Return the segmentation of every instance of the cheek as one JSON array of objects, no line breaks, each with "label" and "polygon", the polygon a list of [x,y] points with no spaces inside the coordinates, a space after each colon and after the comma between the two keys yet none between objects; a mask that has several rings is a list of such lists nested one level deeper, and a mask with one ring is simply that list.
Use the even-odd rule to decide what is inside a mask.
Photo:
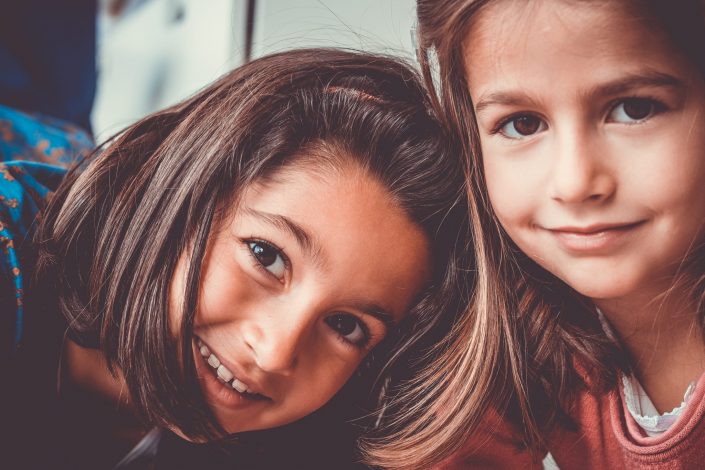
[{"label": "cheek", "polygon": [[510,233],[512,224],[520,223],[530,217],[535,203],[536,191],[531,186],[531,179],[526,171],[531,171],[531,169],[520,170],[515,168],[507,162],[498,158],[484,164],[484,175],[488,194],[493,210],[501,223]]},{"label": "cheek", "polygon": [[705,132],[701,131],[684,132],[678,129],[669,129],[670,132],[655,136],[651,139],[646,139],[646,145],[630,145],[633,159],[624,159],[620,172],[622,176],[621,187],[622,193],[631,197],[656,213],[672,213],[686,209],[692,211],[694,206],[700,207],[699,213],[703,212],[705,198]]},{"label": "cheek", "polygon": [[646,194],[655,193],[652,197],[659,197],[665,201],[668,197],[687,203],[693,197],[702,202],[702,196],[705,191],[705,128],[705,105],[693,109],[687,113],[679,120],[673,120],[672,125],[664,129],[663,132],[653,137],[654,144],[653,149],[648,154],[654,162],[646,167],[652,169],[648,179],[651,183]]},{"label": "cheek", "polygon": [[256,283],[252,278],[234,258],[222,256],[220,259],[214,258],[208,264],[201,281],[202,288],[199,298],[199,305],[195,321],[195,325],[225,323],[237,316],[242,316],[255,303],[263,301],[258,295],[262,290],[257,288]]},{"label": "cheek", "polygon": [[[242,308],[233,309],[234,305],[241,307],[252,300],[252,296],[258,291],[253,287],[251,277],[244,271],[233,250],[224,250],[217,241],[208,250],[202,262],[202,273],[200,281],[201,288],[198,297],[197,315],[194,321],[194,328],[200,324],[224,322],[236,311]],[[183,305],[186,288],[187,266],[187,255],[183,254],[180,258],[175,269],[170,288],[169,297],[169,308],[170,328],[173,334],[178,334],[183,312]]]},{"label": "cheek", "polygon": [[358,368],[360,361],[344,360],[322,350],[310,355],[307,368],[308,374],[300,370],[297,373],[297,393],[289,395],[292,406],[290,410],[296,419],[300,418],[309,414],[320,408],[333,398],[345,385]]},{"label": "cheek", "polygon": [[659,228],[664,241],[659,250],[677,250],[671,254],[679,259],[702,240],[703,222],[705,218],[705,183],[705,171],[701,168],[699,172],[693,171],[688,172],[686,167],[673,169],[655,185],[642,185],[639,189],[641,194],[645,194],[649,210],[655,213]]},{"label": "cheek", "polygon": [[317,399],[321,404],[330,400],[344,385],[349,379],[355,370],[358,364],[347,363],[347,364],[340,364],[336,369],[328,368],[323,364],[319,365],[317,372],[318,379],[315,383],[319,384],[319,391],[316,393]]}]

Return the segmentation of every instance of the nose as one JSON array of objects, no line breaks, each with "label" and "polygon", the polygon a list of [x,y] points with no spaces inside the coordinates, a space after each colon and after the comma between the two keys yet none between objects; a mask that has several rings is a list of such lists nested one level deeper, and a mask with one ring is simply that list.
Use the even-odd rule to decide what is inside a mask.
[{"label": "nose", "polygon": [[610,198],[616,190],[616,178],[609,166],[607,146],[603,144],[599,136],[589,131],[576,128],[557,133],[553,151],[550,189],[552,198],[557,201],[566,204],[604,201]]},{"label": "nose", "polygon": [[244,341],[252,352],[257,367],[266,372],[287,375],[295,370],[299,361],[299,356],[309,342],[313,340],[313,334],[315,323],[315,318],[309,306],[302,305],[297,307],[289,305],[287,308],[275,309],[270,313],[261,313],[255,316],[244,331]]}]

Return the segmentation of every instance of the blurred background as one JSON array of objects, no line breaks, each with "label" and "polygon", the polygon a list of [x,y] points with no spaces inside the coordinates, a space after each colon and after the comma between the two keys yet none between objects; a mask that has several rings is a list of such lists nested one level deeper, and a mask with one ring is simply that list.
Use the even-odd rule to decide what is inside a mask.
[{"label": "blurred background", "polygon": [[318,46],[340,47],[387,53],[413,58],[412,30],[415,19],[415,0],[0,0],[0,104],[19,110],[57,118],[91,131],[98,143],[151,112],[168,106],[192,94],[225,72],[247,61],[269,53],[294,48]]},{"label": "blurred background", "polygon": [[413,59],[412,29],[415,15],[415,0],[127,0],[98,2],[96,14],[97,62],[97,88],[90,118],[94,134],[98,142],[147,114],[181,100],[248,59],[291,48],[317,46],[334,46],[397,54]]}]

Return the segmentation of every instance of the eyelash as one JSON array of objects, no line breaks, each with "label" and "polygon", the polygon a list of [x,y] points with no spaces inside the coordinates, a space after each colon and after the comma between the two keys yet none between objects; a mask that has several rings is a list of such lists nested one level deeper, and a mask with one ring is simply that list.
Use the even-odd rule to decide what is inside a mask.
[{"label": "eyelash", "polygon": [[612,113],[620,104],[624,104],[630,101],[638,101],[647,102],[653,106],[653,113],[646,118],[633,123],[623,123],[629,125],[635,125],[648,120],[663,113],[670,108],[662,101],[652,96],[643,95],[641,96],[633,96],[623,97],[613,101],[610,103],[608,115]]},{"label": "eyelash", "polygon": [[253,262],[254,267],[264,274],[274,279],[278,282],[283,282],[283,280],[278,279],[273,273],[269,271],[255,255],[249,245],[253,243],[264,245],[273,250],[281,257],[287,273],[291,268],[291,264],[290,260],[283,250],[273,243],[264,239],[258,238],[249,238],[242,241]]},{"label": "eyelash", "polygon": [[[608,115],[614,111],[618,105],[623,104],[631,100],[640,100],[650,102],[654,107],[654,113],[645,120],[647,120],[668,110],[668,106],[660,100],[651,96],[643,95],[641,96],[633,96],[621,97],[610,102],[608,108],[609,110]],[[535,117],[545,123],[545,120],[535,113],[527,112],[518,112],[510,115],[501,120],[491,128],[490,133],[491,135],[502,134],[502,130],[506,125],[519,118],[524,117]],[[635,125],[643,121],[641,121],[626,125]]]},{"label": "eyelash", "polygon": [[501,120],[491,128],[490,135],[501,134],[501,131],[506,125],[515,120],[522,117],[536,117],[541,120],[543,119],[533,113],[527,112],[518,112],[510,115],[506,117]]},{"label": "eyelash", "polygon": [[335,330],[331,328],[331,329],[335,334],[338,339],[345,345],[349,347],[352,347],[358,350],[364,350],[370,343],[374,339],[371,333],[369,328],[365,322],[356,316],[351,314],[346,314],[342,312],[340,314],[350,315],[355,318],[355,320],[362,330],[364,335],[364,339],[358,343],[346,339],[344,335]]}]

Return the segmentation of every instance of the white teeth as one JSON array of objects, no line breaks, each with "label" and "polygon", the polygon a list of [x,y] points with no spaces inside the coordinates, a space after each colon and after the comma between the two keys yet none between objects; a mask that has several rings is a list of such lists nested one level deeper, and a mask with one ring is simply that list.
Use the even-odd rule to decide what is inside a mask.
[{"label": "white teeth", "polygon": [[216,372],[219,378],[221,378],[224,382],[228,382],[233,379],[233,375],[225,366],[221,364],[217,369]]},{"label": "white teeth", "polygon": [[215,369],[216,369],[221,365],[220,361],[215,355],[212,354],[208,357],[207,361],[209,365]]},{"label": "white teeth", "polygon": [[234,378],[231,386],[239,392],[242,393],[246,392],[248,387],[242,382],[240,381],[236,378]]},{"label": "white teeth", "polygon": [[245,383],[234,377],[234,374],[221,363],[218,357],[214,355],[206,345],[198,338],[197,344],[199,347],[199,352],[207,361],[210,366],[215,370],[216,376],[221,383],[228,384],[232,379],[231,387],[241,393],[247,393],[254,394],[255,392],[248,387]]}]

